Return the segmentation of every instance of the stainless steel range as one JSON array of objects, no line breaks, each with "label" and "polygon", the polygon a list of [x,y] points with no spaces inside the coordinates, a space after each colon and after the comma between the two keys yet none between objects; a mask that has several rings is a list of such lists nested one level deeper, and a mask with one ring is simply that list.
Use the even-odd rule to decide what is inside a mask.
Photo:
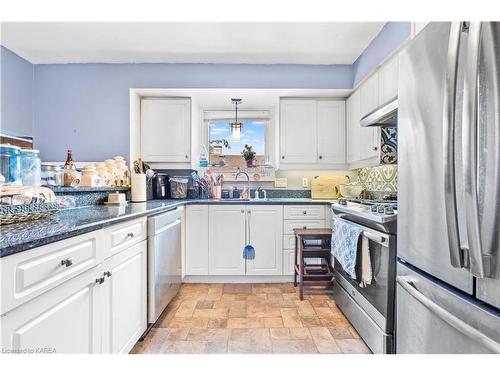
[{"label": "stainless steel range", "polygon": [[368,240],[373,276],[371,284],[362,286],[345,272],[339,262],[335,258],[334,265],[335,281],[333,291],[334,298],[337,305],[347,317],[366,343],[374,353],[394,353],[394,301],[395,289],[396,255],[397,205],[394,201],[349,200],[341,199],[336,203],[332,204],[332,220],[344,219],[361,226],[363,230],[361,235]]}]

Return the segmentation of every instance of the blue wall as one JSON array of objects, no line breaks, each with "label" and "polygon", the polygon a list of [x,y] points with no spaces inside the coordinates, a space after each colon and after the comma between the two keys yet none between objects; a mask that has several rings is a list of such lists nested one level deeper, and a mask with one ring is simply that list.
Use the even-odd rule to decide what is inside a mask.
[{"label": "blue wall", "polygon": [[105,159],[115,155],[128,156],[129,142],[129,88],[296,88],[319,89],[350,89],[364,78],[410,36],[410,22],[388,22],[353,65],[271,65],[217,64],[63,64],[33,65],[1,46],[2,129],[25,135],[33,135],[36,148],[40,149],[42,160],[62,160],[65,156],[65,148],[73,147],[76,160],[88,161]]},{"label": "blue wall", "polygon": [[410,37],[411,31],[411,22],[387,22],[377,36],[373,39],[369,45],[353,64],[353,87],[357,86],[360,81],[367,76],[389,56],[396,50]]},{"label": "blue wall", "polygon": [[88,161],[104,159],[117,155],[128,156],[129,142],[129,88],[294,88],[349,89],[352,84],[352,65],[257,65],[205,64],[64,64],[50,65],[35,65],[35,146],[41,150],[42,160],[62,160],[66,147],[73,147],[76,160]]},{"label": "blue wall", "polygon": [[4,47],[0,47],[0,65],[1,95],[0,116],[1,120],[0,125],[1,131],[6,133],[27,136],[33,136],[33,100],[34,78],[34,66],[29,62]]}]

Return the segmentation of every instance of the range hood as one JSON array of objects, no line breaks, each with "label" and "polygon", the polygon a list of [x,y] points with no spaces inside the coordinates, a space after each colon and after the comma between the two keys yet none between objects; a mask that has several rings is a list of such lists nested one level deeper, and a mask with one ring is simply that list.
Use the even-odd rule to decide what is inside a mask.
[{"label": "range hood", "polygon": [[375,126],[397,126],[397,119],[398,99],[396,98],[379,107],[364,117],[360,120],[360,124],[362,127]]}]

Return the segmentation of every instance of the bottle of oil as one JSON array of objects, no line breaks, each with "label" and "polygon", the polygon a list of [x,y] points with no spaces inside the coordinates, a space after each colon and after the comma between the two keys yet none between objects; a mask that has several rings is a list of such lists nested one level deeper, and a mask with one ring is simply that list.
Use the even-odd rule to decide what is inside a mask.
[{"label": "bottle of oil", "polygon": [[67,158],[63,168],[64,174],[64,186],[77,186],[79,183],[78,172],[76,171],[76,167],[72,157],[72,150],[68,148],[67,153]]}]

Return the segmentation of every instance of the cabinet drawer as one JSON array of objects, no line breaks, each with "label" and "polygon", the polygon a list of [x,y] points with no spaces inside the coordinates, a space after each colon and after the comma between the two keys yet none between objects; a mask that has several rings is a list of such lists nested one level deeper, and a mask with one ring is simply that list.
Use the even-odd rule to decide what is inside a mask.
[{"label": "cabinet drawer", "polygon": [[325,206],[321,205],[299,205],[301,206],[292,205],[286,206],[285,204],[284,209],[284,220],[291,219],[325,219]]},{"label": "cabinet drawer", "polygon": [[105,229],[105,238],[106,242],[105,253],[105,258],[107,258],[143,240],[147,238],[147,230],[146,226],[147,220],[146,218],[141,218],[139,219],[133,220],[118,224]]},{"label": "cabinet drawer", "polygon": [[286,234],[294,234],[293,230],[296,229],[325,228],[325,224],[324,220],[285,220],[284,223],[283,233]]},{"label": "cabinet drawer", "polygon": [[294,262],[295,264],[294,256],[295,258],[294,250],[284,250],[283,253],[283,275],[293,275],[294,273]]},{"label": "cabinet drawer", "polygon": [[1,274],[2,285],[1,310],[2,314],[24,303],[84,271],[99,264],[103,259],[103,231],[99,230],[43,246],[27,251],[1,258]]}]

